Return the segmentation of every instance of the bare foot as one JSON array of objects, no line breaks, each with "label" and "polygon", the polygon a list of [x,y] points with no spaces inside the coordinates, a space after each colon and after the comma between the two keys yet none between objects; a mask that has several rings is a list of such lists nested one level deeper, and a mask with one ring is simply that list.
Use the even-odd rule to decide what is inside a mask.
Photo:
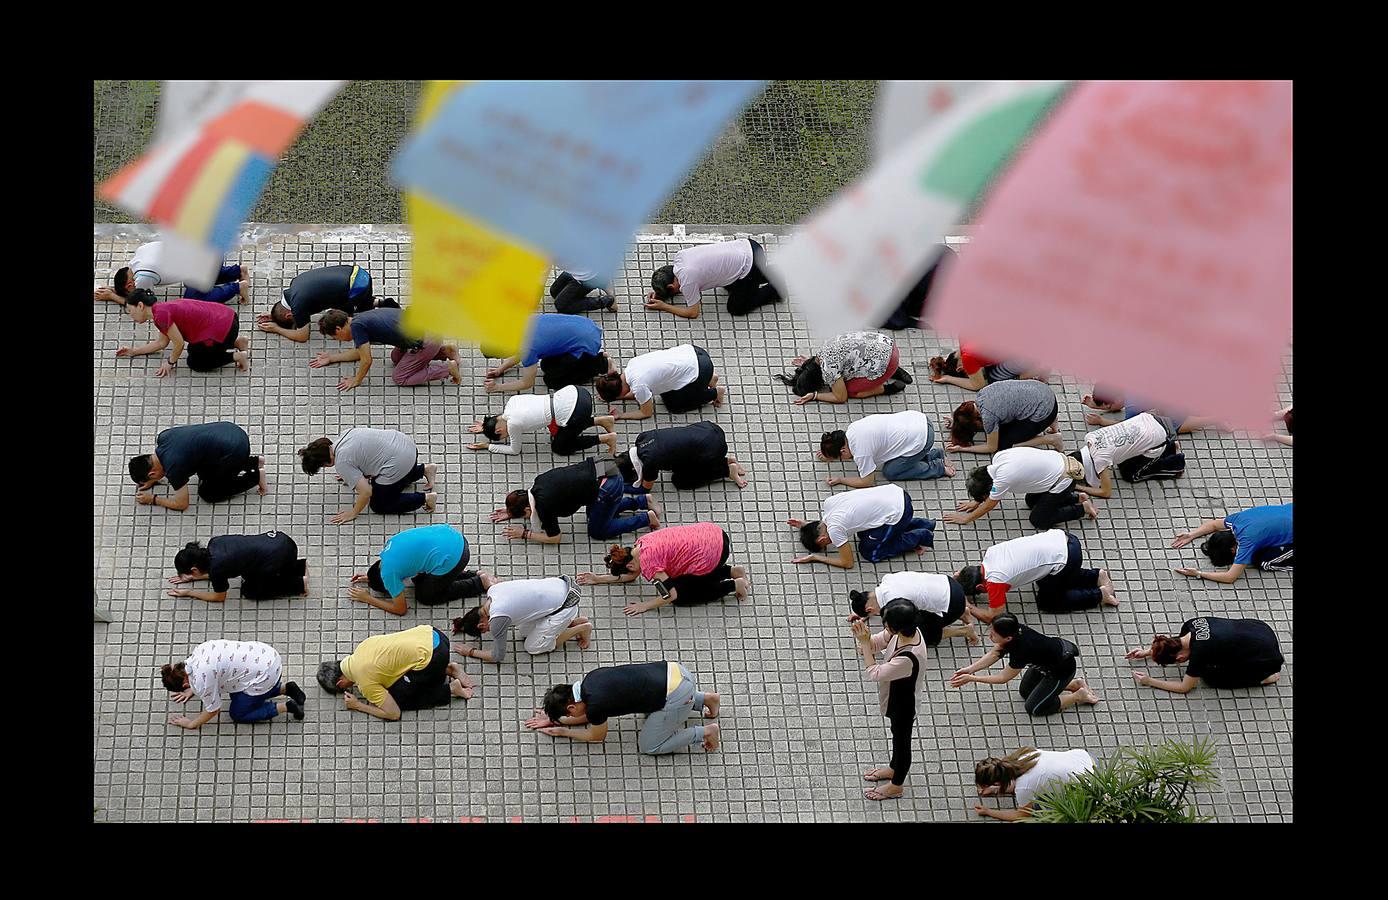
[{"label": "bare foot", "polygon": [[1047,429],[1047,433],[1052,434],[1057,434],[1059,430],[1058,425],[1053,423]]},{"label": "bare foot", "polygon": [[245,351],[249,349],[249,337],[244,335],[238,337],[234,344],[237,349]]},{"label": "bare foot", "polygon": [[1094,503],[1090,500],[1084,500],[1081,505],[1087,516],[1092,519],[1098,519],[1098,512]]},{"label": "bare foot", "polygon": [[716,723],[705,726],[704,733],[704,739],[703,746],[706,751],[716,751],[720,745],[720,726]]},{"label": "bare foot", "polygon": [[917,546],[914,550],[915,554],[922,555],[926,552],[926,548],[923,546]]},{"label": "bare foot", "polygon": [[1102,604],[1108,606],[1115,607],[1119,607],[1119,601],[1116,597],[1114,590],[1110,585],[1101,585],[1100,588],[1102,600]]},{"label": "bare foot", "polygon": [[704,717],[708,719],[716,719],[721,705],[721,695],[714,693],[706,693],[704,701]]},{"label": "bare foot", "polygon": [[262,457],[257,457],[259,474],[258,489],[259,495],[264,495],[268,492],[267,483],[267,478],[265,472],[265,459]]},{"label": "bare foot", "polygon": [[750,585],[746,578],[734,578],[735,591],[735,595],[739,601],[744,599],[750,594]]},{"label": "bare foot", "polygon": [[1100,701],[1099,695],[1092,689],[1086,686],[1079,693],[1080,702],[1090,705],[1097,705]]},{"label": "bare foot", "polygon": [[429,512],[433,512],[435,508],[438,494],[431,492],[425,495],[424,509]]},{"label": "bare foot", "polygon": [[449,679],[450,694],[454,697],[461,698],[465,700],[471,700],[474,694],[473,688],[464,685],[461,681],[454,679]]},{"label": "bare foot", "polygon": [[904,793],[904,787],[890,784],[886,784],[881,787],[867,790],[864,794],[865,798],[874,801],[880,801],[900,798]]},{"label": "bare foot", "polygon": [[714,373],[711,377],[710,381],[709,386],[714,387],[718,385],[720,374]]},{"label": "bare foot", "polygon": [[650,493],[646,494],[647,502],[647,506],[649,511],[653,512],[659,516],[663,516],[665,513],[663,506],[654,494]]},{"label": "bare foot", "polygon": [[721,407],[724,402],[726,394],[726,390],[719,386],[716,390],[716,395],[711,404],[715,407]]},{"label": "bare foot", "polygon": [[1100,568],[1098,572],[1098,582],[1099,586],[1108,586],[1112,587],[1113,581],[1106,568]]},{"label": "bare foot", "polygon": [[949,461],[944,461],[943,466],[946,477],[952,477],[957,474],[957,470]]},{"label": "bare foot", "polygon": [[459,365],[456,359],[448,359],[448,370],[450,374],[450,381],[456,385],[461,385],[462,382]]},{"label": "bare foot", "polygon": [[424,469],[425,480],[424,485],[426,490],[432,489],[434,485],[434,481],[437,473],[437,464],[425,464]]},{"label": "bare foot", "polygon": [[599,436],[599,442],[607,447],[612,457],[618,457],[617,438],[615,432],[609,432]]},{"label": "bare foot", "polygon": [[746,469],[730,457],[729,460],[729,477],[740,489],[745,487],[748,483],[745,475],[747,474]]},{"label": "bare foot", "polygon": [[739,565],[731,567],[731,573],[734,579],[741,578],[745,578],[747,575],[747,571],[745,567]]},{"label": "bare foot", "polygon": [[1281,678],[1281,673],[1275,673],[1264,680],[1259,684],[1264,685],[1270,685],[1276,683]]},{"label": "bare foot", "polygon": [[308,596],[309,592],[309,571],[307,561],[305,559],[305,573],[303,577],[303,591],[302,596]]},{"label": "bare foot", "polygon": [[450,360],[458,360],[458,352],[456,346],[450,344],[446,344],[441,348],[444,358]]},{"label": "bare foot", "polygon": [[981,639],[973,625],[971,624],[967,626],[967,630],[965,636],[966,642],[970,645],[975,646],[981,644]]},{"label": "bare foot", "polygon": [[243,372],[248,372],[250,367],[247,353],[241,350],[233,351],[233,357],[237,370]]},{"label": "bare foot", "polygon": [[589,648],[591,644],[591,638],[594,628],[590,622],[582,626],[575,639],[576,643],[580,650],[585,650]]},{"label": "bare foot", "polygon": [[658,514],[655,510],[647,509],[648,520],[648,524],[651,530],[658,530],[661,526]]},{"label": "bare foot", "polygon": [[889,767],[878,767],[870,770],[864,774],[864,780],[871,782],[888,781],[894,776],[894,770]]},{"label": "bare foot", "polygon": [[249,285],[248,274],[244,266],[242,269],[242,277],[239,281],[238,289],[239,293],[239,304],[244,304],[249,298]]}]

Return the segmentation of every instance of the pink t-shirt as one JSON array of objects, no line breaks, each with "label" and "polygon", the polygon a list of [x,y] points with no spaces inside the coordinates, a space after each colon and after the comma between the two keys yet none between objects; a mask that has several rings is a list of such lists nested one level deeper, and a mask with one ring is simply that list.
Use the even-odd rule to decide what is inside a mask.
[{"label": "pink t-shirt", "polygon": [[236,317],[236,310],[219,303],[185,298],[177,300],[160,302],[155,305],[152,313],[155,326],[162,333],[167,334],[171,323],[177,327],[184,340],[191,344],[214,344],[223,341],[229,332]]},{"label": "pink t-shirt", "polygon": [[683,526],[667,526],[643,536],[635,542],[639,550],[641,573],[647,580],[654,580],[655,572],[664,571],[672,578],[691,574],[696,575],[708,574],[717,567],[722,556],[724,533],[721,527],[709,522]]}]

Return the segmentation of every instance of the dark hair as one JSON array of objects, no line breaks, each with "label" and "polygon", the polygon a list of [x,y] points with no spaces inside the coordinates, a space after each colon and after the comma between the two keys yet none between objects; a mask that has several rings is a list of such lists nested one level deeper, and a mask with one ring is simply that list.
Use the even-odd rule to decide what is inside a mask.
[{"label": "dark hair", "polygon": [[952,351],[946,356],[937,356],[930,359],[928,364],[930,369],[935,376],[968,377],[963,370],[959,351]]},{"label": "dark hair", "polygon": [[1019,751],[1002,758],[989,757],[976,763],[975,772],[975,782],[978,787],[987,787],[993,785],[1006,785],[1032,769],[1039,760],[1039,751],[1031,747],[1023,747]]},{"label": "dark hair", "polygon": [[822,455],[830,459],[837,459],[846,445],[846,432],[842,430],[837,430],[830,432],[822,434],[820,451]]},{"label": "dark hair", "polygon": [[[609,360],[605,352],[600,352],[587,358],[588,362],[588,369],[592,376],[595,377],[606,374],[609,368]],[[585,357],[580,357],[581,363]]]},{"label": "dark hair", "polygon": [[779,373],[774,376],[784,384],[788,385],[796,396],[800,396],[817,391],[825,387],[821,365],[817,356],[812,356],[800,365],[791,376]]},{"label": "dark hair", "polygon": [[799,534],[802,545],[811,552],[817,552],[821,549],[819,545],[819,530],[821,523],[820,519],[807,523],[800,528]]},{"label": "dark hair", "polygon": [[497,429],[497,424],[499,417],[496,415],[485,416],[482,422],[482,434],[491,441],[496,441],[500,440],[500,435]]},{"label": "dark hair", "polygon": [[305,448],[298,450],[303,471],[307,474],[314,475],[322,468],[331,464],[332,460],[331,455],[332,442],[326,438],[321,438],[311,441]]},{"label": "dark hair", "polygon": [[523,516],[525,510],[529,504],[528,496],[526,491],[522,489],[516,489],[508,493],[505,498],[505,506],[509,515],[513,518],[519,518]]},{"label": "dark hair", "polygon": [[632,551],[614,544],[604,558],[604,562],[608,567],[611,574],[618,576],[629,573],[632,562]]},{"label": "dark hair", "polygon": [[184,548],[177,552],[174,563],[176,571],[182,575],[189,574],[194,567],[205,573],[210,571],[210,551],[195,540],[186,544]]},{"label": "dark hair", "polygon": [[981,413],[975,401],[965,401],[956,408],[950,421],[950,427],[951,437],[954,443],[964,446],[971,446],[974,436],[984,428]]},{"label": "dark hair", "polygon": [[343,678],[340,661],[333,660],[320,663],[317,671],[316,678],[320,686],[330,693],[342,693],[342,688],[338,687],[337,682]]},{"label": "dark hair", "polygon": [[463,633],[472,637],[480,637],[481,633],[480,627],[481,613],[481,606],[469,610],[462,616],[453,618],[453,634]]},{"label": "dark hair", "polygon": [[1230,566],[1234,561],[1236,554],[1238,542],[1232,531],[1221,531],[1213,534],[1201,545],[1201,549],[1214,566]]},{"label": "dark hair", "polygon": [[993,486],[993,480],[986,466],[979,466],[972,471],[966,481],[966,491],[973,500],[980,502],[986,500]]},{"label": "dark hair", "polygon": [[334,336],[336,331],[348,323],[350,316],[341,310],[333,308],[323,314],[319,321],[319,332],[326,336]]},{"label": "dark hair", "polygon": [[918,612],[916,608],[909,600],[899,598],[890,602],[882,611],[883,626],[894,633],[908,638],[914,636],[917,630]]},{"label": "dark hair", "polygon": [[1289,408],[1283,417],[1285,426],[1289,435],[1293,434],[1293,410]]},{"label": "dark hair", "polygon": [[370,566],[367,572],[367,581],[370,588],[379,594],[386,595],[389,593],[385,587],[381,573],[381,563],[379,559]]},{"label": "dark hair", "polygon": [[981,566],[975,565],[962,567],[958,576],[957,581],[963,589],[966,596],[973,596],[979,593],[983,585],[984,578]]},{"label": "dark hair", "polygon": [[126,305],[129,306],[133,304],[142,304],[148,308],[151,308],[159,302],[159,298],[151,291],[147,289],[139,288],[131,292],[127,299]]},{"label": "dark hair", "polygon": [[123,298],[127,298],[130,294],[126,286],[126,280],[130,273],[129,267],[121,267],[115,273],[113,279],[113,289],[117,294]]},{"label": "dark hair", "polygon": [[671,286],[675,278],[673,265],[665,265],[655,270],[651,277],[651,287],[654,293],[662,300],[669,300],[675,293]]},{"label": "dark hair", "polygon": [[1151,660],[1158,665],[1170,665],[1175,663],[1182,648],[1182,641],[1178,638],[1165,635],[1158,635],[1153,638],[1151,646]]},{"label": "dark hair", "polygon": [[[401,305],[395,298],[375,298],[373,308],[385,308],[402,309]],[[371,293],[368,289],[367,296],[371,296]]]},{"label": "dark hair", "polygon": [[178,692],[185,689],[184,681],[186,676],[186,667],[184,661],[174,664],[164,664],[161,669],[161,679],[164,687],[173,692]]},{"label": "dark hair", "polygon": [[849,592],[850,608],[853,614],[862,617],[866,617],[867,613],[866,606],[868,597],[866,593],[858,590],[852,590]]},{"label": "dark hair", "polygon": [[1001,637],[1010,639],[1016,637],[1020,631],[1020,622],[1013,613],[1001,613],[992,620],[992,627]]},{"label": "dark hair", "polygon": [[556,722],[566,713],[568,704],[575,702],[571,684],[556,684],[546,692],[542,703],[545,713],[551,720]]},{"label": "dark hair", "polygon": [[622,379],[620,373],[614,372],[597,376],[594,385],[596,391],[603,400],[610,402],[616,401],[622,392]]},{"label": "dark hair", "polygon": [[614,463],[618,472],[628,485],[636,485],[638,482],[638,476],[635,467],[630,458],[630,454],[622,454],[615,459]]},{"label": "dark hair", "polygon": [[144,485],[149,479],[153,465],[152,454],[143,454],[132,457],[129,462],[129,475],[137,485]]},{"label": "dark hair", "polygon": [[276,302],[272,307],[269,314],[274,323],[284,328],[291,328],[294,324],[294,316],[292,310],[284,304]]},{"label": "dark hair", "polygon": [[1102,385],[1096,384],[1091,394],[1091,398],[1096,405],[1103,407],[1117,407],[1121,408],[1124,404],[1123,391],[1111,385]]}]

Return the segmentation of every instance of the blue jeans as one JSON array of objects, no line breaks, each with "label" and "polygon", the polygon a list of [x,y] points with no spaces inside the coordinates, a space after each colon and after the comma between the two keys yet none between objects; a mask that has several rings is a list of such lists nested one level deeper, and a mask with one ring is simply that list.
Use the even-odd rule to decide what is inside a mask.
[{"label": "blue jeans", "polygon": [[890,525],[882,525],[859,534],[859,545],[862,556],[869,562],[877,563],[906,553],[920,546],[933,547],[933,533],[936,523],[932,520],[912,517],[913,507],[909,496],[905,496],[903,512],[897,523]]},{"label": "blue jeans", "polygon": [[187,298],[224,303],[239,296],[239,286],[238,282],[241,277],[241,267],[237,265],[221,267],[214,287],[208,291],[204,292],[185,285],[183,289],[182,297]]},{"label": "blue jeans", "polygon": [[233,721],[240,723],[251,723],[269,720],[278,714],[277,704],[272,698],[282,695],[282,682],[277,682],[274,688],[264,694],[252,696],[241,692],[235,692],[230,695],[230,715]]},{"label": "blue jeans", "polygon": [[[593,539],[604,540],[645,527],[649,524],[645,491],[639,486],[628,486],[620,476],[609,477],[600,485],[597,498],[587,507],[588,533]],[[636,515],[618,516],[634,510],[641,510]]]},{"label": "blue jeans", "polygon": [[881,468],[883,477],[891,481],[938,479],[944,475],[944,449],[934,447],[934,424],[927,421],[927,436],[923,448],[916,455],[899,457],[886,461]]}]

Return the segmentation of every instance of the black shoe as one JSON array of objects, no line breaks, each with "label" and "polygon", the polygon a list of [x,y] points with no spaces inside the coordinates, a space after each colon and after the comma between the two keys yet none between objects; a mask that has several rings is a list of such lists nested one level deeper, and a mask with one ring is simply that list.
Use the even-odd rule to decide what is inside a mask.
[{"label": "black shoe", "polygon": [[382,298],[376,303],[376,308],[386,308],[401,309],[400,303],[392,298]]},{"label": "black shoe", "polygon": [[285,702],[288,710],[296,720],[304,720],[304,710],[301,704],[292,699]]},{"label": "black shoe", "polygon": [[910,372],[899,366],[892,375],[892,379],[900,382],[903,384],[908,385],[912,383],[914,379]]},{"label": "black shoe", "polygon": [[306,695],[298,685],[294,682],[288,682],[285,686],[285,694],[301,707],[306,703]]},{"label": "black shoe", "polygon": [[906,384],[900,381],[893,380],[887,382],[883,387],[884,395],[893,395],[904,391]]}]

